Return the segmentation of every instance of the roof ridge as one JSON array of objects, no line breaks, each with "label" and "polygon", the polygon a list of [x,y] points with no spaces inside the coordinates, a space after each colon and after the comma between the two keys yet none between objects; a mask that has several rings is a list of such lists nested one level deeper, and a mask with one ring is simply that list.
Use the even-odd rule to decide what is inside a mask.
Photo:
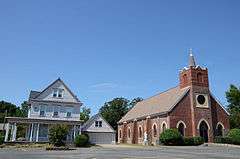
[{"label": "roof ridge", "polygon": [[152,98],[156,96],[158,96],[169,91],[170,90],[174,89],[180,86],[178,85],[174,87],[172,87],[162,92],[158,93],[143,100],[137,103],[137,104],[140,103],[141,103]]}]

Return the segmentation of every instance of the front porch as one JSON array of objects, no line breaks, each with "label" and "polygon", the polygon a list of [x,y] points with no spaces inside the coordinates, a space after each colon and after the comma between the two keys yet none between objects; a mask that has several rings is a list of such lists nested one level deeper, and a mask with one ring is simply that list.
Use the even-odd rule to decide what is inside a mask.
[{"label": "front porch", "polygon": [[[68,126],[69,130],[66,140],[67,143],[71,143],[75,140],[76,135],[81,134],[81,129],[82,121],[70,120],[63,120],[55,119],[57,120],[47,119],[42,119],[28,118],[10,117],[6,117],[7,123],[5,127],[6,132],[4,142],[48,142],[49,140],[49,130],[53,125],[58,124],[65,124]],[[24,131],[24,135],[19,137],[18,132],[18,127],[21,128],[21,131]]]}]

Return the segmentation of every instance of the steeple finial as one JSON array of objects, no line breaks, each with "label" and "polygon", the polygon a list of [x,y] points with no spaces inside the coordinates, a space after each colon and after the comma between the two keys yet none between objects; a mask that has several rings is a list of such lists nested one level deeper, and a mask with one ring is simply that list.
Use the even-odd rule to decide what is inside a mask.
[{"label": "steeple finial", "polygon": [[192,49],[190,47],[189,52],[189,67],[190,67],[193,66],[191,67],[196,67],[196,64],[194,58]]}]

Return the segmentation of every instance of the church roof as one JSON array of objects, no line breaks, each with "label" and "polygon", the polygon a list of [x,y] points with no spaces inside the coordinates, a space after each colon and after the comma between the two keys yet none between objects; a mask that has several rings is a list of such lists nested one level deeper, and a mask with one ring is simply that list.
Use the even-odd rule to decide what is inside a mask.
[{"label": "church roof", "polygon": [[135,105],[119,122],[123,122],[132,120],[145,117],[156,114],[165,113],[166,113],[172,110],[172,109],[186,94],[189,91],[190,87],[181,88],[178,86],[158,94],[154,96],[140,102]]}]

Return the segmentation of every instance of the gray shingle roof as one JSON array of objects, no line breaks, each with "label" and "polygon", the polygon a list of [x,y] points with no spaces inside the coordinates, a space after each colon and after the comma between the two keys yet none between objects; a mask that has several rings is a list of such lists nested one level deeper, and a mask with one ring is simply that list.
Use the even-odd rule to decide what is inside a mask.
[{"label": "gray shingle roof", "polygon": [[136,104],[123,118],[119,121],[120,123],[126,121],[137,119],[143,117],[160,113],[165,113],[170,111],[184,96],[189,91],[190,87],[186,87],[181,89],[180,88],[179,86],[173,88],[161,93],[142,101]]},{"label": "gray shingle roof", "polygon": [[31,91],[33,90],[30,91],[29,100],[32,99],[33,99],[41,93],[42,92],[36,91]]}]

